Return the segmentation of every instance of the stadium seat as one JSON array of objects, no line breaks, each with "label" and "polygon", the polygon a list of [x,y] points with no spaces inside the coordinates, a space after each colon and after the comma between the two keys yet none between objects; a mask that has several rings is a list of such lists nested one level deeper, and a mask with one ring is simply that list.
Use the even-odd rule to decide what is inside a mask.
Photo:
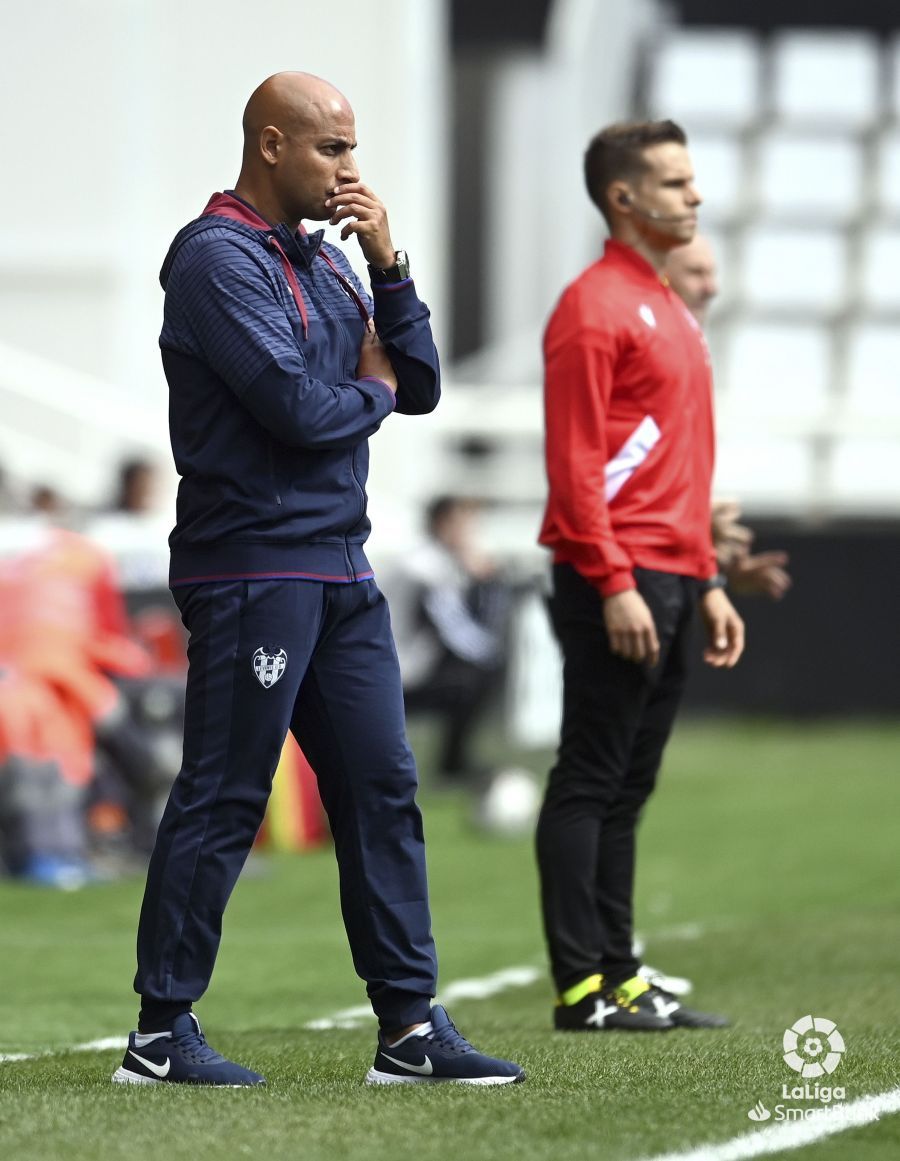
[{"label": "stadium seat", "polygon": [[866,232],[861,250],[860,286],[863,303],[873,312],[900,312],[900,227],[874,227]]},{"label": "stadium seat", "polygon": [[849,135],[816,136],[798,131],[777,129],[765,135],[760,143],[757,174],[759,211],[765,218],[801,225],[844,223],[858,216],[861,206],[863,182],[862,158],[859,144]]},{"label": "stadium seat", "polygon": [[673,119],[683,124],[689,133],[702,127],[735,130],[747,128],[758,116],[760,96],[760,55],[758,38],[750,32],[714,29],[672,32],[661,46],[653,63],[649,100],[652,116]]},{"label": "stadium seat", "polygon": [[702,215],[703,223],[728,224],[744,209],[745,171],[743,148],[734,136],[702,134],[689,134],[689,145],[697,186],[703,200]]},{"label": "stadium seat", "polygon": [[823,316],[831,315],[844,307],[847,297],[847,249],[845,240],[839,232],[821,228],[804,230],[781,227],[757,226],[746,234],[743,251],[743,293],[746,304],[756,310],[766,312],[794,311]]},{"label": "stadium seat", "polygon": [[883,135],[878,143],[876,174],[876,198],[877,208],[883,217],[896,220],[900,218],[900,131],[894,130]]},{"label": "stadium seat", "polygon": [[869,422],[874,426],[883,421],[890,420],[896,425],[900,424],[900,331],[895,324],[864,323],[854,328],[848,338],[846,385],[842,410],[847,419]]},{"label": "stadium seat", "polygon": [[840,440],[833,446],[829,474],[829,499],[835,507],[857,511],[900,512],[900,437],[873,437],[852,437]]},{"label": "stadium seat", "polygon": [[794,325],[781,323],[744,322],[733,325],[726,347],[719,378],[722,392],[719,415],[751,427],[755,421],[769,429],[781,430],[785,427],[807,429],[823,419],[830,405],[831,338],[826,328],[809,324]]},{"label": "stadium seat", "polygon": [[777,122],[802,127],[828,130],[863,129],[873,125],[880,115],[880,63],[877,39],[869,33],[860,31],[791,31],[775,35],[771,51],[772,75],[772,115]]},{"label": "stadium seat", "polygon": [[809,504],[812,496],[813,478],[812,446],[808,440],[800,438],[777,438],[757,439],[723,436],[719,441],[714,489],[715,496],[739,498],[746,511],[794,511]]}]

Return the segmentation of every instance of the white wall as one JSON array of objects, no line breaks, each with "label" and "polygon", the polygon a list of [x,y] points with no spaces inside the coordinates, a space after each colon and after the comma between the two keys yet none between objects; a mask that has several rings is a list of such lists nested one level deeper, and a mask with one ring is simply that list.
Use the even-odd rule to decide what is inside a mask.
[{"label": "white wall", "polygon": [[[3,213],[0,217],[0,340],[112,382],[122,391],[163,410],[166,394],[156,346],[163,298],[156,276],[170,239],[179,227],[199,212],[212,191],[233,185],[240,165],[240,116],[249,93],[264,77],[282,69],[302,69],[323,75],[345,92],[356,112],[361,172],[388,207],[395,243],[408,249],[420,291],[432,308],[438,335],[446,326],[446,102],[447,40],[445,0],[346,0],[339,6],[286,0],[69,0],[0,0],[0,154],[3,158]],[[0,438],[0,460],[14,458],[16,451]]]}]

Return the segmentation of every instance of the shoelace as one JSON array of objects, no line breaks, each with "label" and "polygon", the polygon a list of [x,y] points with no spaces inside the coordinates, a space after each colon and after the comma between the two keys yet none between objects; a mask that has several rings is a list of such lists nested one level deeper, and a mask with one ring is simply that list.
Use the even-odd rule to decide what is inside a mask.
[{"label": "shoelace", "polygon": [[194,1031],[180,1035],[174,1041],[178,1046],[183,1055],[193,1063],[215,1063],[224,1059],[208,1045],[201,1030],[197,1027]]},{"label": "shoelace", "polygon": [[434,1029],[424,1038],[445,1050],[454,1054],[459,1055],[475,1051],[474,1047],[459,1033],[451,1020],[447,1025],[438,1029]]}]

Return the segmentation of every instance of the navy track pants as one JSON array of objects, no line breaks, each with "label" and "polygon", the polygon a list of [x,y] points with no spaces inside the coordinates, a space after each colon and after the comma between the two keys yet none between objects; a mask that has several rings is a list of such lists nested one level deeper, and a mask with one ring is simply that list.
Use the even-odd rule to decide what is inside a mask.
[{"label": "navy track pants", "polygon": [[436,984],[436,958],[430,923],[421,814],[416,803],[417,773],[406,735],[401,682],[386,601],[373,581],[339,584],[297,580],[208,582],[174,590],[190,639],[183,763],[161,821],[149,869],[138,934],[138,968],[134,989],[149,1002],[196,1002],[208,987],[219,945],[223,912],[262,821],[283,742],[290,728],[313,767],[335,840],[342,912],[356,971],[366,981],[368,994],[382,1027],[392,1029],[427,1020]]}]

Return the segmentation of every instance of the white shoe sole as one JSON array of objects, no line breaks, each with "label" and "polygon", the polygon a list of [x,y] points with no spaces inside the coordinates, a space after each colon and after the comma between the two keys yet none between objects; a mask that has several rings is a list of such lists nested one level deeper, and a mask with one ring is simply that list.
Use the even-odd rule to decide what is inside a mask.
[{"label": "white shoe sole", "polygon": [[[180,1082],[165,1081],[134,1073],[120,1066],[112,1076],[111,1081],[116,1084],[143,1085],[153,1085],[165,1083],[176,1084]],[[243,1089],[265,1087],[265,1085],[224,1085],[220,1084],[181,1082],[183,1087],[239,1089]]]},{"label": "white shoe sole", "polygon": [[478,1086],[490,1086],[503,1085],[515,1082],[521,1078],[514,1076],[491,1076],[476,1078],[459,1078],[387,1074],[371,1068],[366,1075],[365,1085],[421,1084],[445,1083]]},{"label": "white shoe sole", "polygon": [[152,1085],[163,1083],[161,1080],[134,1073],[120,1066],[113,1075],[111,1079],[113,1083],[122,1084],[147,1085]]}]

